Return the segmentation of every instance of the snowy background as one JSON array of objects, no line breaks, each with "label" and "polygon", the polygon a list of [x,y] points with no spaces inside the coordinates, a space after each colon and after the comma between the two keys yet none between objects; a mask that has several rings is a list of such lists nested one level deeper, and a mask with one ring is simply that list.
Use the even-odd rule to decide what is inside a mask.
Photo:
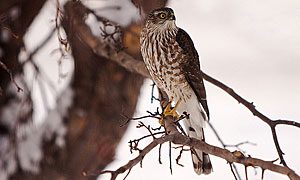
[{"label": "snowy background", "polygon": [[[274,0],[256,1],[246,0],[242,1],[234,0],[196,1],[170,0],[168,6],[174,9],[178,26],[184,29],[190,34],[201,57],[201,64],[203,71],[227,84],[245,98],[256,105],[257,109],[271,118],[282,119],[300,120],[300,0]],[[256,146],[246,145],[242,147],[251,156],[268,160],[273,160],[278,157],[269,128],[262,121],[255,117],[245,108],[221,90],[206,82],[208,98],[208,103],[211,115],[211,121],[227,144],[235,144],[246,140],[256,143]],[[173,175],[169,174],[168,145],[164,145],[162,155],[163,165],[158,164],[158,148],[151,152],[143,161],[143,168],[137,166],[132,169],[128,179],[187,179],[191,180],[196,179],[234,179],[227,163],[222,159],[211,157],[214,171],[210,176],[197,176],[193,171],[190,154],[189,152],[184,153],[181,162],[185,167],[177,166],[173,160]],[[54,36],[47,45],[34,58],[40,62],[43,71],[52,79],[54,84],[58,87],[57,94],[61,92],[68,83],[72,75],[72,58],[63,61],[62,71],[69,74],[67,79],[59,79],[58,74],[57,55],[50,53],[59,46],[57,40]],[[285,155],[286,163],[300,174],[300,130],[293,127],[279,126],[277,129],[280,143]],[[36,45],[44,39],[53,26],[53,21],[55,14],[55,1],[49,1],[42,12],[36,20],[25,38],[26,47],[29,52],[34,49]],[[145,135],[145,131],[135,128],[136,123],[132,123],[118,148],[116,160],[106,168],[113,170],[126,163],[137,155],[129,153],[128,141]],[[102,4],[104,6],[110,4],[126,4],[125,8],[118,13],[113,12],[113,19],[122,24],[128,23],[130,19],[138,19],[138,11],[126,0],[93,1],[85,3]],[[141,116],[146,114],[146,110],[155,110],[158,104],[150,104],[151,86],[151,80],[145,80],[145,84],[142,88],[137,110],[134,116]],[[41,100],[41,94],[35,91],[35,113],[36,121],[42,121],[45,116],[46,109]],[[210,128],[206,128],[206,142],[215,145],[220,145]],[[265,178],[274,180],[287,179],[285,176],[279,175],[266,171]],[[260,179],[261,172],[258,168],[256,175],[253,168],[249,168],[248,174],[251,179]],[[157,127],[158,121],[150,119],[143,122]],[[54,98],[49,98],[48,109],[55,106]],[[33,77],[29,66],[26,72],[28,80]],[[244,180],[244,170],[243,166],[238,166]],[[107,11],[103,13],[111,17],[113,11]],[[173,150],[173,159],[180,153]],[[53,97],[53,93],[50,89],[46,92]],[[104,175],[99,178],[104,180],[109,178]]]}]

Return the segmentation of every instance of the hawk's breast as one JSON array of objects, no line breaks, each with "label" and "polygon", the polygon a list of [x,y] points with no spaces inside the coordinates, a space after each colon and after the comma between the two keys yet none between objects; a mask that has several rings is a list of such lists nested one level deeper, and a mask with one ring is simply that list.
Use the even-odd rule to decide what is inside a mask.
[{"label": "hawk's breast", "polygon": [[186,62],[186,57],[183,52],[183,51],[179,45],[176,41],[176,36],[177,30],[163,32],[161,31],[158,32],[154,31],[149,32],[144,30],[141,35],[141,50],[144,61],[148,69],[151,76],[155,82],[159,89],[163,90],[167,93],[169,98],[173,98],[176,100],[182,99],[184,101],[189,98],[193,92],[186,79],[182,69],[181,65]]}]

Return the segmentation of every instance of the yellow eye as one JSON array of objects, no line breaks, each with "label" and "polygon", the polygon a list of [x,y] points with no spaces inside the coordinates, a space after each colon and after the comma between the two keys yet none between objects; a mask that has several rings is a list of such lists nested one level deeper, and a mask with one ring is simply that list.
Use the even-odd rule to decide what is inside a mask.
[{"label": "yellow eye", "polygon": [[166,18],[166,14],[164,13],[160,13],[159,16],[161,19],[165,19]]}]

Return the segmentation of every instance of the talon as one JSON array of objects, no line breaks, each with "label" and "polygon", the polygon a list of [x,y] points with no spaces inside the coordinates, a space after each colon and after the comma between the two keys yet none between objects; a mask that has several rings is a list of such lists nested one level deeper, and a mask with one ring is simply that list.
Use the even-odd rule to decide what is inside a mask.
[{"label": "talon", "polygon": [[181,101],[182,100],[178,100],[174,107],[172,109],[171,104],[171,103],[173,99],[173,97],[170,102],[168,104],[166,108],[164,109],[163,116],[171,116],[175,118],[176,120],[180,118],[179,114],[176,112],[176,110],[178,107]]}]

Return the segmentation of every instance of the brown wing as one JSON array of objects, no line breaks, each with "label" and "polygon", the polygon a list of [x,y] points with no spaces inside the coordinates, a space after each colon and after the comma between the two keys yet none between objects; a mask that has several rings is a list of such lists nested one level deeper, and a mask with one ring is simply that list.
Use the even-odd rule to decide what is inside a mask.
[{"label": "brown wing", "polygon": [[179,45],[183,50],[183,52],[186,56],[187,58],[187,62],[186,62],[181,65],[185,74],[185,76],[190,85],[194,91],[199,101],[206,112],[206,113],[209,119],[209,112],[206,98],[206,94],[205,87],[203,81],[202,73],[200,70],[199,56],[195,48],[192,40],[188,34],[183,30],[179,28],[179,29],[176,36],[176,40]]}]

